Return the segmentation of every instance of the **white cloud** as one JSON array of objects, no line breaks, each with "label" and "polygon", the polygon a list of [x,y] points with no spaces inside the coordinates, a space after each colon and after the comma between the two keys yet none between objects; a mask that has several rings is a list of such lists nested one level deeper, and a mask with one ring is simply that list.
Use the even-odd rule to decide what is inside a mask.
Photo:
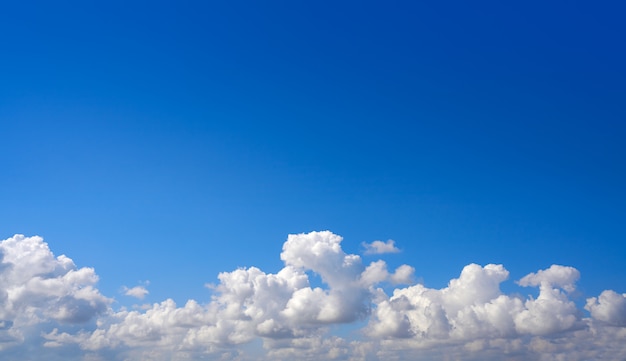
[{"label": "white cloud", "polygon": [[611,290],[605,290],[597,297],[589,298],[585,307],[591,314],[593,318],[607,323],[616,326],[626,327],[626,294],[619,294]]},{"label": "white cloud", "polygon": [[67,327],[84,324],[105,313],[112,300],[104,296],[95,288],[98,278],[92,268],[77,268],[71,259],[63,255],[55,257],[41,237],[25,237],[21,235],[16,235],[0,242],[0,350],[29,345],[47,324],[53,323]]},{"label": "white cloud", "polygon": [[[530,274],[517,281],[522,286],[540,288],[537,298],[502,293],[500,286],[510,275],[503,265],[467,265],[446,287],[439,289],[413,283],[414,267],[402,265],[391,272],[381,259],[364,266],[360,256],[343,252],[341,236],[325,231],[288,236],[280,256],[285,266],[277,273],[266,273],[255,266],[219,273],[212,298],[206,304],[191,300],[180,306],[170,299],[142,308],[113,310],[112,300],[101,295],[95,287],[97,278],[92,268],[76,268],[71,259],[64,256],[55,257],[40,237],[15,236],[0,243],[0,352],[7,360],[22,359],[26,352],[36,360],[61,359],[79,360],[98,359],[187,360],[191,359],[266,360],[306,360],[325,359],[348,360],[419,360],[442,359],[475,360],[608,360],[623,359],[626,354],[626,296],[609,290],[587,300],[588,317],[568,297],[580,275],[575,268],[556,265]],[[141,297],[148,293],[144,286],[124,289],[127,294]],[[351,324],[350,329],[363,327],[347,338],[345,332],[335,332],[343,324]],[[309,273],[320,275],[323,284],[312,288]]]},{"label": "white cloud", "polygon": [[378,254],[393,253],[397,253],[401,251],[395,245],[395,240],[388,240],[387,242],[383,242],[379,240],[377,240],[370,243],[362,243],[365,249],[364,253],[368,255]]},{"label": "white cloud", "polygon": [[134,297],[139,299],[143,299],[150,292],[143,286],[136,286],[131,288],[125,287],[123,287],[124,294],[128,296]]},{"label": "white cloud", "polygon": [[92,268],[77,268],[71,259],[63,255],[55,257],[41,237],[25,237],[21,235],[16,235],[0,242],[0,252],[2,263],[0,267],[0,300],[0,318],[5,322],[12,322],[14,327],[26,326],[53,320],[64,323],[83,323],[105,311],[111,300],[101,295],[95,287],[98,278]]},{"label": "white cloud", "polygon": [[375,284],[387,281],[396,284],[409,284],[413,282],[413,277],[415,269],[413,267],[406,265],[401,265],[395,270],[393,274],[390,274],[387,269],[386,261],[380,260],[371,263],[361,274],[360,278],[363,286],[371,286]]},{"label": "white cloud", "polygon": [[572,267],[561,266],[559,265],[552,265],[551,267],[545,270],[541,270],[536,273],[531,273],[517,282],[522,286],[535,286],[544,285],[547,287],[553,286],[562,288],[568,292],[572,292],[575,288],[574,284],[580,277],[579,271]]}]

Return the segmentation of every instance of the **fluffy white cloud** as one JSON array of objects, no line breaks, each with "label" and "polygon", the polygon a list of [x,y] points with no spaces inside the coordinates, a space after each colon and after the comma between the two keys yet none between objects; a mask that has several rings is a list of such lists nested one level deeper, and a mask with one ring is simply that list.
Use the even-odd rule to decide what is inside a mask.
[{"label": "fluffy white cloud", "polygon": [[579,271],[572,267],[568,267],[557,265],[552,265],[551,267],[545,270],[541,270],[536,273],[532,273],[522,278],[517,282],[522,286],[537,286],[544,285],[547,287],[553,286],[562,288],[569,292],[573,291],[575,288],[575,283],[580,277]]},{"label": "fluffy white cloud", "polygon": [[605,290],[597,297],[589,298],[585,307],[591,314],[593,318],[607,323],[612,325],[626,327],[626,294],[619,294],[611,290]]},{"label": "fluffy white cloud", "polygon": [[395,245],[395,240],[388,240],[387,242],[383,242],[379,240],[377,240],[370,243],[363,243],[365,250],[364,254],[378,254],[393,253],[397,253],[401,251]]},{"label": "fluffy white cloud", "polygon": [[143,299],[150,292],[143,286],[137,286],[130,288],[124,287],[123,290],[125,295],[133,297],[140,299]]},{"label": "fluffy white cloud", "polygon": [[[341,236],[325,231],[288,236],[280,256],[285,266],[277,273],[266,273],[253,266],[219,274],[212,298],[206,304],[191,300],[179,306],[170,299],[133,311],[111,308],[112,300],[101,295],[95,287],[97,277],[92,268],[78,268],[65,256],[55,257],[40,237],[15,236],[0,243],[0,357],[9,360],[18,360],[38,349],[32,359],[119,360],[132,359],[153,360],[227,359],[232,360],[316,360],[421,360],[440,359],[477,360],[590,360],[622,360],[626,355],[626,296],[609,291],[587,300],[588,317],[568,297],[580,275],[576,269],[557,265],[530,274],[517,281],[520,286],[540,288],[537,298],[503,293],[499,286],[509,278],[509,272],[501,265],[468,265],[445,288],[437,289],[413,283],[414,267],[403,265],[390,272],[382,259],[364,266],[360,256],[343,252]],[[139,297],[148,292],[143,286],[124,289],[127,294]],[[308,280],[311,273],[321,276],[322,285],[314,288]],[[345,330],[356,329],[351,336]]]},{"label": "fluffy white cloud", "polygon": [[85,322],[105,311],[111,300],[105,297],[94,287],[99,279],[92,268],[77,268],[71,259],[63,255],[55,257],[41,237],[27,237],[17,235],[0,242],[1,265],[0,270],[0,317],[5,323],[10,322],[15,327],[31,325],[52,319],[64,323],[78,323]]},{"label": "fluffy white cloud", "polygon": [[85,323],[104,313],[112,300],[101,295],[95,287],[98,278],[92,268],[77,268],[71,259],[63,255],[55,257],[41,237],[25,237],[21,235],[16,235],[0,242],[0,350],[20,344],[29,343],[34,335],[40,332],[41,328],[52,322],[68,326]]},{"label": "fluffy white cloud", "polygon": [[[402,289],[395,289],[392,296],[379,302],[369,325],[368,332],[371,337],[400,338],[410,337],[427,342],[434,340],[464,340],[531,335],[545,335],[573,329],[577,326],[581,327],[580,313],[573,302],[557,289],[550,287],[550,282],[541,283],[539,298],[524,300],[520,298],[502,294],[499,284],[508,278],[509,272],[501,265],[487,265],[483,267],[473,264],[465,267],[459,278],[451,280],[447,288],[439,289],[430,289],[418,284]],[[535,274],[531,274],[522,279],[521,284],[526,284]],[[569,287],[573,286],[569,278],[567,282],[553,282]],[[538,274],[551,274],[548,270]],[[562,270],[558,266],[550,269]]]},{"label": "fluffy white cloud", "polygon": [[415,270],[413,267],[406,265],[400,265],[391,275],[387,269],[387,265],[384,261],[380,260],[379,261],[373,262],[361,273],[360,279],[363,286],[369,286],[386,281],[396,284],[412,284],[413,276]]}]

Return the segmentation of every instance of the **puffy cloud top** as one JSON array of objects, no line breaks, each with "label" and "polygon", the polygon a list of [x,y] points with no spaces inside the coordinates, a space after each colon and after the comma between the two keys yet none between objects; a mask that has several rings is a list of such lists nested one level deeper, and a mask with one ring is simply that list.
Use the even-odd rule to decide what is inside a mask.
[{"label": "puffy cloud top", "polygon": [[626,327],[626,294],[619,294],[612,290],[606,290],[601,293],[599,297],[595,297],[588,299],[585,307],[591,314],[593,318],[616,326]]},{"label": "puffy cloud top", "polygon": [[[610,360],[624,358],[626,351],[626,296],[610,290],[588,299],[585,308],[592,317],[587,317],[568,297],[580,275],[576,269],[558,265],[526,275],[517,282],[520,286],[539,287],[538,298],[503,293],[500,286],[510,275],[503,265],[468,265],[442,289],[430,288],[413,282],[414,266],[402,265],[391,272],[383,259],[364,265],[360,256],[343,252],[341,237],[328,231],[288,235],[280,256],[285,266],[277,273],[267,273],[256,267],[242,268],[219,274],[212,298],[206,304],[191,300],[180,306],[170,299],[133,310],[111,308],[114,303],[95,288],[98,278],[92,268],[79,268],[66,256],[55,257],[40,237],[15,236],[0,243],[0,352],[7,360],[20,359],[34,349],[41,350],[32,359],[47,360],[56,355],[61,359],[99,359],[186,360],[190,359],[353,360],[418,360],[441,359],[442,355],[459,360],[539,359],[544,360]],[[125,290],[126,294],[140,298],[148,292],[142,285]],[[360,328],[356,334],[344,338],[345,331],[335,332],[339,326],[352,323],[348,329]],[[320,275],[324,284],[314,288],[308,279],[311,273]],[[262,340],[263,351],[258,348],[253,340]]]},{"label": "puffy cloud top", "polygon": [[50,319],[66,323],[78,323],[85,322],[105,311],[111,300],[101,295],[95,286],[98,280],[93,268],[77,268],[71,259],[63,255],[55,257],[41,237],[26,237],[22,235],[17,235],[0,242],[0,254],[2,262],[0,268],[0,288],[1,292],[0,317],[4,320],[10,320],[15,326],[30,325]]},{"label": "puffy cloud top", "polygon": [[559,287],[564,289],[569,292],[573,291],[575,288],[574,284],[580,277],[579,271],[572,267],[569,267],[557,265],[552,265],[551,267],[545,270],[541,270],[536,273],[531,273],[517,282],[522,286],[537,286],[544,285],[547,287]]}]

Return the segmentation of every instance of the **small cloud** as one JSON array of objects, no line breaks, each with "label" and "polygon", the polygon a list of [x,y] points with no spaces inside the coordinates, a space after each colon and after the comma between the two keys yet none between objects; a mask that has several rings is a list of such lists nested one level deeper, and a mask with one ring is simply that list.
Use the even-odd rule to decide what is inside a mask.
[{"label": "small cloud", "polygon": [[149,292],[145,287],[141,286],[137,286],[130,288],[124,286],[123,289],[125,295],[128,296],[134,297],[139,299],[143,299]]},{"label": "small cloud", "polygon": [[522,286],[526,287],[531,286],[538,286],[542,285],[560,287],[569,292],[573,292],[575,289],[575,282],[580,278],[580,274],[578,270],[572,267],[557,265],[552,265],[551,267],[545,270],[541,270],[535,273],[531,273],[520,279],[517,283]]},{"label": "small cloud", "polygon": [[377,240],[369,244],[364,242],[363,245],[365,249],[365,254],[377,254],[394,253],[398,253],[401,251],[395,245],[395,241],[390,239],[386,242],[384,242]]}]

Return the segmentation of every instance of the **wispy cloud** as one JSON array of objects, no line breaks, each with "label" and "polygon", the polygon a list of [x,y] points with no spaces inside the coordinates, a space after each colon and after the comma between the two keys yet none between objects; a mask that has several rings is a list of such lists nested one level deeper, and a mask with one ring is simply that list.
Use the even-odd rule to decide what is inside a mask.
[{"label": "wispy cloud", "polygon": [[[115,310],[111,299],[104,296],[95,288],[97,277],[91,268],[77,268],[68,256],[55,257],[40,237],[15,236],[0,242],[0,291],[0,354],[27,355],[36,361],[57,358],[80,360],[88,358],[169,360],[178,359],[238,359],[297,360],[320,359],[355,360],[424,360],[448,358],[463,360],[531,360],[608,360],[623,359],[626,351],[626,296],[609,290],[588,299],[584,309],[579,309],[570,297],[580,275],[575,268],[558,265],[531,273],[517,281],[523,287],[539,287],[537,298],[503,293],[499,286],[510,277],[503,264],[467,265],[446,287],[438,289],[412,283],[414,268],[405,264],[391,272],[381,259],[365,265],[360,256],[343,252],[342,238],[328,231],[289,235],[280,256],[285,265],[278,273],[267,273],[256,267],[243,268],[219,274],[212,299],[206,304],[191,299],[181,306],[168,299],[145,308]],[[332,331],[342,324],[365,325],[354,335],[346,339]],[[124,291],[139,298],[148,292],[142,285]],[[308,279],[311,272],[320,276],[324,286],[313,287]],[[249,351],[255,340],[262,340],[262,350]]]},{"label": "wispy cloud", "polygon": [[367,255],[381,254],[390,253],[397,253],[401,251],[395,245],[395,241],[390,239],[386,243],[379,240],[374,241],[371,243],[364,243],[362,244],[365,249],[364,253]]}]

